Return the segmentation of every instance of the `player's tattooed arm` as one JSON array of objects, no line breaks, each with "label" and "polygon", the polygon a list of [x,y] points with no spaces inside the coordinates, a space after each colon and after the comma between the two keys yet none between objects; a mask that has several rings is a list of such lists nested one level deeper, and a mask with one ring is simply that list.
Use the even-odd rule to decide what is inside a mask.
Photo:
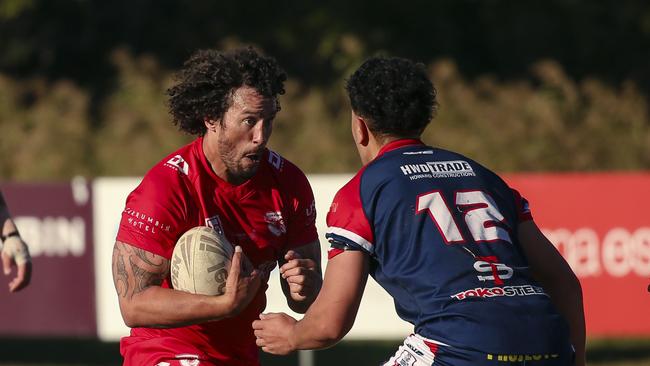
[{"label": "player's tattooed arm", "polygon": [[239,250],[233,257],[226,286],[226,293],[221,296],[210,296],[180,291],[160,286],[170,273],[170,260],[155,254],[118,241],[114,245],[112,261],[112,271],[122,317],[127,327],[171,328],[219,320],[239,314],[248,304],[258,292],[260,284],[260,278],[256,271],[249,275],[240,275],[241,262],[243,253]]},{"label": "player's tattooed arm", "polygon": [[170,261],[158,255],[118,241],[115,244],[113,252],[112,269],[115,288],[121,301],[123,299],[130,300],[136,295],[151,286],[160,286],[169,273],[170,267]]}]

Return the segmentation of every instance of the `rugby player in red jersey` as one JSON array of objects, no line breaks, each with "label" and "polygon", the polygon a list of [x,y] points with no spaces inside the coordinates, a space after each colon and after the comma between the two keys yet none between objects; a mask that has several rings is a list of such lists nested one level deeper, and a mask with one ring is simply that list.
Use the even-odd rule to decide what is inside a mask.
[{"label": "rugby player in red jersey", "polygon": [[[118,232],[112,260],[113,275],[123,319],[131,329],[131,334],[120,341],[125,365],[171,366],[176,365],[258,365],[258,351],[250,324],[265,307],[268,273],[278,262],[281,276],[280,280],[289,308],[303,314],[317,296],[321,286],[320,247],[315,226],[315,210],[313,192],[304,174],[294,165],[266,147],[279,106],[278,95],[284,93],[285,73],[272,58],[261,55],[250,47],[229,52],[199,51],[188,60],[177,76],[177,83],[168,90],[170,113],[181,130],[198,136],[196,140],[170,154],[149,170],[138,187],[128,196]],[[170,261],[175,243],[186,230],[199,225],[207,225],[224,234],[234,244],[242,248],[245,256],[257,269],[248,274],[241,270],[242,252],[235,253],[224,295],[206,296],[177,291],[171,288]]]},{"label": "rugby player in red jersey", "polygon": [[572,270],[535,224],[526,201],[497,175],[473,160],[454,152],[425,145],[419,138],[435,112],[436,92],[422,65],[400,58],[371,58],[352,75],[347,84],[352,110],[352,134],[364,167],[335,196],[327,217],[327,237],[330,242],[329,260],[321,292],[302,320],[298,321],[283,313],[261,314],[261,320],[253,322],[258,346],[270,353],[285,354],[295,350],[325,348],[338,342],[352,327],[369,273],[393,297],[398,316],[414,325],[413,332],[385,365],[431,366],[489,366],[494,365],[543,366],[585,365],[585,329],[581,287]]}]

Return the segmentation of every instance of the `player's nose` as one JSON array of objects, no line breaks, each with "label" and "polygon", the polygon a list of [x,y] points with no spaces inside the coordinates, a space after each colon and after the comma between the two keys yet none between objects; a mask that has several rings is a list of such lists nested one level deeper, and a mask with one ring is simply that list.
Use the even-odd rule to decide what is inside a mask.
[{"label": "player's nose", "polygon": [[252,139],[253,143],[264,146],[268,141],[271,134],[271,123],[266,121],[259,121],[255,126],[252,131]]}]

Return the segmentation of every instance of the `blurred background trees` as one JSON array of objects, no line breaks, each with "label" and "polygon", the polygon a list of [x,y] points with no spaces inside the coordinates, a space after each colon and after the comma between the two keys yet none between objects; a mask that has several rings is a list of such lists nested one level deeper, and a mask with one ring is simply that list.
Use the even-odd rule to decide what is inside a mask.
[{"label": "blurred background trees", "polygon": [[352,172],[360,166],[349,136],[349,109],[343,88],[344,80],[368,55],[383,54],[413,58],[427,64],[439,92],[440,109],[437,117],[425,133],[425,142],[461,152],[500,171],[646,170],[650,168],[650,3],[642,0],[611,1],[559,0],[515,2],[506,0],[376,1],[369,3],[335,0],[321,3],[253,0],[245,2],[146,0],[0,0],[0,180],[60,180],[74,176],[139,175],[175,148],[192,139],[172,126],[165,103],[164,90],[172,84],[172,74],[193,51],[202,48],[228,48],[243,44],[253,44],[278,59],[290,75],[270,146],[310,173]]}]

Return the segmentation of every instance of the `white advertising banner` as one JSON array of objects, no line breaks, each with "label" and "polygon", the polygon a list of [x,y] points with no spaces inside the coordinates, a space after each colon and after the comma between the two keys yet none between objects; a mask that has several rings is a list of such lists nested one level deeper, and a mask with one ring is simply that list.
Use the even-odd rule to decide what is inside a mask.
[{"label": "white advertising banner", "polygon": [[[112,250],[126,197],[139,184],[140,178],[99,178],[94,181],[93,191],[95,234],[95,251],[97,322],[98,337],[104,341],[115,341],[129,332],[122,320],[112,279],[111,268]],[[355,325],[345,339],[402,339],[412,332],[412,326],[398,318],[395,312],[392,299],[371,278],[367,285]],[[324,236],[326,228],[325,219],[331,202],[335,194],[352,176],[348,175],[310,175],[308,177],[315,195],[317,214],[317,226],[321,242],[323,267],[326,269],[328,244]],[[285,312],[300,319],[300,314],[295,314],[288,308],[280,286],[277,267],[271,275],[267,292],[268,305],[265,312]]]},{"label": "white advertising banner", "polygon": [[98,178],[93,181],[94,223],[95,263],[95,277],[97,320],[97,331],[99,339],[103,341],[116,341],[129,333],[129,329],[124,323],[121,316],[117,296],[112,278],[112,253],[122,212],[128,195],[140,182],[140,178]]}]

